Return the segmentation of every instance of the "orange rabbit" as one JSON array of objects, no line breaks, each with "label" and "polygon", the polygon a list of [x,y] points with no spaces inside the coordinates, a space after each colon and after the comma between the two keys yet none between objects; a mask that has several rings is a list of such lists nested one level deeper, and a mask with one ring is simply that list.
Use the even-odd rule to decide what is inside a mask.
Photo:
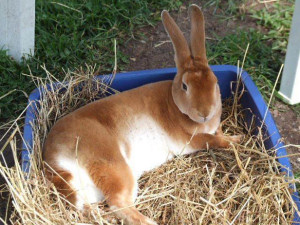
[{"label": "orange rabbit", "polygon": [[208,65],[205,47],[205,31],[203,14],[198,6],[192,4],[190,8],[191,24],[191,45],[190,49],[182,33],[167,11],[162,11],[162,21],[172,41],[174,48],[177,73],[173,81],[164,81],[150,84],[102,99],[89,104],[58,120],[51,130],[44,145],[44,160],[57,172],[53,173],[49,169],[47,175],[61,193],[79,209],[83,210],[86,204],[95,203],[105,199],[111,208],[116,211],[117,216],[124,219],[125,223],[134,225],[139,224],[147,225],[156,223],[140,213],[133,205],[136,197],[138,188],[137,181],[143,172],[148,171],[157,167],[179,154],[188,154],[207,147],[216,148],[228,148],[231,142],[239,142],[241,137],[237,136],[224,137],[220,127],[220,120],[222,108],[219,86],[216,77]]}]

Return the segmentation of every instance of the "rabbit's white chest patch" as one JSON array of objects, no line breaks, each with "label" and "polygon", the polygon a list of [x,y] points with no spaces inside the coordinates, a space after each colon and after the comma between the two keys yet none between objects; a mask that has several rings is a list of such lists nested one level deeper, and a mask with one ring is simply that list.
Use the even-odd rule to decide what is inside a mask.
[{"label": "rabbit's white chest patch", "polygon": [[[121,152],[126,161],[131,168],[134,175],[137,178],[144,172],[148,171],[157,167],[161,165],[172,158],[176,155],[181,153],[184,151],[185,154],[189,153],[193,151],[190,147],[185,144],[172,139],[169,134],[158,125],[157,122],[151,119],[143,117],[139,119],[131,126],[127,132],[126,137],[126,145],[122,145],[120,147]],[[130,154],[126,155],[125,146],[130,149],[128,149]]]}]

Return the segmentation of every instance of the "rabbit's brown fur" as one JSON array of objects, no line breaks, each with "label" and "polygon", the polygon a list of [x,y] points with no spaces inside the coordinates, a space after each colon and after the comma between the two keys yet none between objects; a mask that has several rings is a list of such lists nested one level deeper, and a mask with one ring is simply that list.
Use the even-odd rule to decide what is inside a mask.
[{"label": "rabbit's brown fur", "polygon": [[192,26],[191,31],[191,51],[181,32],[174,21],[165,10],[162,14],[164,25],[171,38],[175,51],[175,59],[178,71],[173,81],[166,81],[150,84],[93,102],[60,119],[51,130],[44,145],[44,159],[56,172],[47,171],[48,177],[63,194],[77,207],[83,209],[85,204],[96,202],[105,198],[112,209],[117,209],[116,214],[128,224],[157,224],[144,216],[134,207],[127,207],[133,205],[137,191],[137,180],[144,171],[155,168],[178,154],[187,154],[207,147],[218,148],[226,148],[230,146],[230,142],[239,142],[240,136],[224,137],[220,128],[220,120],[222,108],[219,88],[216,77],[210,69],[206,57],[205,45],[204,22],[202,11],[195,5],[191,5],[190,10]]}]

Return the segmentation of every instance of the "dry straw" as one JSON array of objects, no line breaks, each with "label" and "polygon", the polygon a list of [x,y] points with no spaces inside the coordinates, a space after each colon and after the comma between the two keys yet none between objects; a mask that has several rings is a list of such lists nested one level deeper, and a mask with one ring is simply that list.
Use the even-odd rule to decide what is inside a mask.
[{"label": "dry straw", "polygon": [[[248,127],[244,120],[244,115],[237,101],[230,99],[224,103],[223,118],[223,130],[226,135],[235,134],[246,134],[243,143],[238,145],[233,145],[228,149],[206,149],[185,157],[179,156],[158,168],[143,175],[139,181],[139,196],[135,204],[142,213],[152,218],[160,224],[290,224],[296,209],[291,196],[292,191],[287,181],[279,171],[274,149],[268,150],[264,146],[261,129],[258,135],[250,134],[253,127]],[[40,79],[31,75],[36,85],[44,88],[43,97],[38,103],[39,111],[36,115],[36,121],[32,124],[34,133],[30,172],[27,178],[18,163],[12,168],[7,168],[5,164],[0,166],[0,173],[6,180],[7,184],[5,188],[9,191],[13,206],[12,214],[1,219],[3,223],[24,224],[123,224],[113,214],[104,203],[91,206],[91,212],[85,215],[69,207],[66,201],[46,179],[43,172],[45,166],[41,160],[42,145],[49,130],[56,120],[70,112],[90,102],[107,94],[117,92],[105,85],[111,81],[102,82],[94,77],[94,68],[89,67],[76,73],[66,72],[66,79],[59,83],[64,91],[49,91],[57,80],[48,71],[46,79]],[[14,121],[11,127],[12,133],[7,143],[12,147],[16,163],[18,162],[15,135],[17,133],[21,134],[18,121]],[[295,183],[293,178],[288,182]]]}]

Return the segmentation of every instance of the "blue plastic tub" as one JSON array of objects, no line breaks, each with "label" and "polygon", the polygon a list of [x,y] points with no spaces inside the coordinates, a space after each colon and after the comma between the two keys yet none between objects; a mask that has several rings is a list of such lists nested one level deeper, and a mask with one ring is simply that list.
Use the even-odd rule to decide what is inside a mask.
[{"label": "blue plastic tub", "polygon": [[[292,167],[283,144],[280,140],[281,138],[274,121],[259,91],[247,72],[243,71],[242,75],[241,75],[245,90],[240,102],[245,109],[250,108],[252,113],[248,109],[246,115],[246,120],[250,124],[253,113],[256,117],[255,121],[257,126],[260,126],[260,124],[266,114],[265,121],[266,127],[265,134],[267,138],[264,145],[269,149],[276,147],[277,151],[278,160],[282,166],[280,170],[286,174],[286,176],[293,177]],[[173,79],[176,73],[176,68],[168,68],[166,69],[161,69],[138,71],[116,74],[111,87],[119,91],[123,91],[137,87],[146,84],[160,81]],[[218,78],[221,91],[222,99],[226,99],[232,95],[231,88],[231,82],[237,80],[238,67],[225,64],[220,66],[211,66],[211,68]],[[24,132],[24,141],[22,155],[22,169],[26,172],[28,172],[30,167],[29,160],[33,142],[33,134],[31,124],[34,120],[36,107],[28,107],[26,114]],[[29,102],[39,100],[40,98],[40,91],[36,88],[29,97]],[[293,199],[300,210],[300,204],[298,192],[293,192]],[[294,223],[300,223],[300,217],[295,212]]]}]

